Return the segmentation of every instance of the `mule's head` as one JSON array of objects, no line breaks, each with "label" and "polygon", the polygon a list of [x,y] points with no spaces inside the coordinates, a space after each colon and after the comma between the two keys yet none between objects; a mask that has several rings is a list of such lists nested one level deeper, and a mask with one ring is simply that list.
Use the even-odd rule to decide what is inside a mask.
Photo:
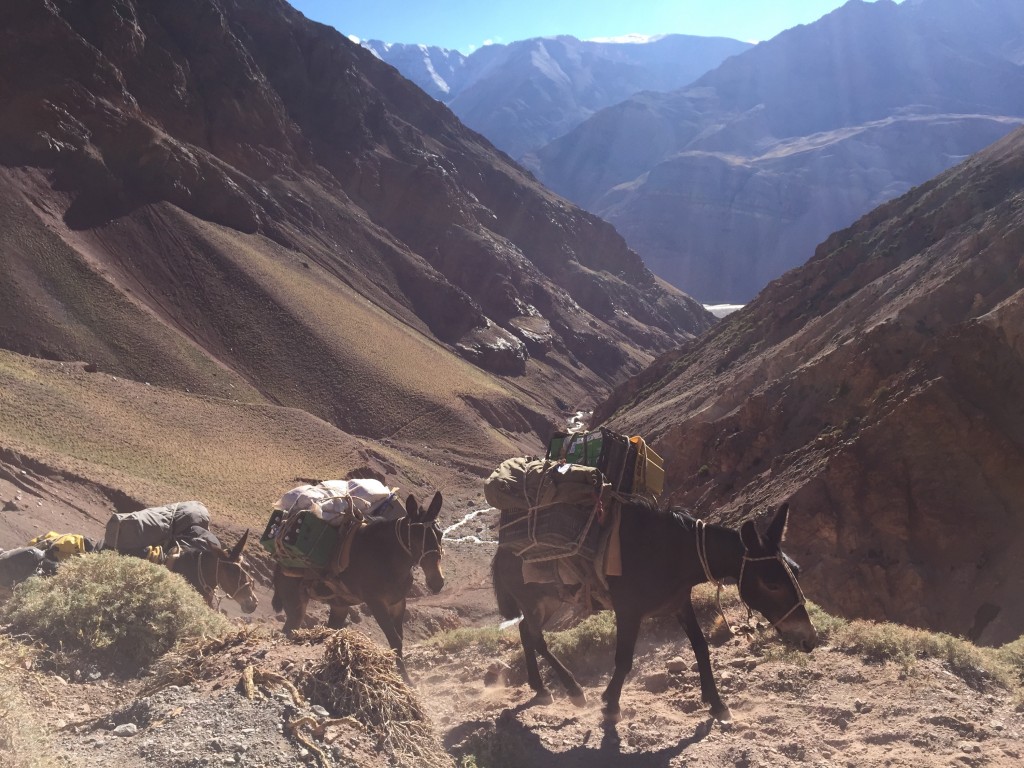
[{"label": "mule's head", "polygon": [[441,565],[443,551],[442,542],[442,532],[438,526],[437,519],[442,503],[442,495],[439,490],[434,496],[428,508],[424,510],[413,496],[409,495],[406,502],[406,511],[410,532],[409,540],[412,557],[420,566],[424,572],[427,586],[435,595],[443,588],[445,581]]},{"label": "mule's head", "polygon": [[248,528],[241,538],[230,551],[223,549],[216,553],[217,557],[216,572],[216,585],[232,599],[238,603],[243,613],[249,614],[254,612],[258,605],[258,600],[255,590],[255,581],[249,573],[242,553],[249,534]]},{"label": "mule's head", "polygon": [[759,534],[753,521],[748,521],[740,528],[740,536],[745,549],[738,585],[741,597],[745,603],[765,616],[786,640],[809,652],[817,645],[817,635],[806,610],[804,597],[795,575],[800,568],[780,549],[788,517],[788,504],[783,504],[777,510],[764,535]]}]

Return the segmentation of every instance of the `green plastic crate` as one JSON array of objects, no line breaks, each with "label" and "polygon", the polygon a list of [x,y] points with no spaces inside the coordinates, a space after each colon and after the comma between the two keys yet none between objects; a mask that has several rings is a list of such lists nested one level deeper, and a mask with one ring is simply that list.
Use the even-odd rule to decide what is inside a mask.
[{"label": "green plastic crate", "polygon": [[563,459],[568,463],[579,464],[592,467],[597,467],[600,459],[604,437],[603,431],[598,432],[567,434],[557,433],[550,439],[547,455],[547,459],[558,460]]}]

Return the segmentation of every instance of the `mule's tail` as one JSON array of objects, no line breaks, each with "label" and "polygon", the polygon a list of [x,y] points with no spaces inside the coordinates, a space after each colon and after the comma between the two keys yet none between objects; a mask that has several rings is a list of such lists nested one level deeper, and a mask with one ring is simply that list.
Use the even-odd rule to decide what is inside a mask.
[{"label": "mule's tail", "polygon": [[521,614],[521,609],[509,587],[509,580],[516,569],[521,573],[521,563],[516,555],[499,547],[492,561],[492,582],[499,613],[503,618],[509,620],[518,618]]}]

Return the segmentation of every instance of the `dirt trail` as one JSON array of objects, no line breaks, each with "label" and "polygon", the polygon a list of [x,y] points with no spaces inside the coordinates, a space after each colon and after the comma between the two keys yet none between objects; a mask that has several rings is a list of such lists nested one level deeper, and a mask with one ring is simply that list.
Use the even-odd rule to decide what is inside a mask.
[{"label": "dirt trail", "polygon": [[[454,756],[475,755],[477,766],[664,768],[668,766],[914,766],[1018,766],[1024,763],[1024,712],[1006,692],[980,676],[969,684],[934,660],[920,660],[908,668],[892,663],[878,664],[826,646],[798,656],[739,637],[712,646],[712,658],[722,692],[734,715],[731,725],[711,721],[699,699],[699,686],[691,652],[682,631],[663,623],[645,627],[634,668],[622,693],[623,719],[616,727],[604,728],[598,701],[611,669],[611,652],[573,665],[591,703],[575,708],[552,680],[555,702],[533,707],[511,639],[500,654],[470,646],[448,653],[422,641],[442,628],[498,625],[488,576],[494,513],[480,512],[450,531],[445,554],[449,584],[440,594],[412,599],[406,635],[408,663],[419,699],[445,748]],[[318,657],[316,647],[297,648],[274,634],[259,646],[220,659],[221,673],[212,679],[139,697],[147,678],[120,682],[88,669],[64,677],[24,674],[22,693],[48,735],[47,746],[67,768],[96,768],[141,762],[154,768],[234,765],[261,768],[313,760],[308,750],[283,733],[285,720],[297,711],[282,690],[263,700],[249,701],[235,688],[246,660],[279,671]],[[16,546],[49,529],[99,535],[113,504],[100,490],[36,472],[19,476],[6,464],[0,484],[0,547]],[[386,766],[370,735],[351,728],[326,752],[336,766]],[[134,735],[116,736],[109,730],[57,731],[61,727],[111,715],[123,724],[137,723]],[[511,665],[504,684],[485,686],[486,674],[498,660]],[[268,592],[255,619],[271,632],[281,624],[269,611]],[[383,638],[371,619],[354,626],[382,644]],[[448,518],[446,527],[461,522],[468,509]]]}]

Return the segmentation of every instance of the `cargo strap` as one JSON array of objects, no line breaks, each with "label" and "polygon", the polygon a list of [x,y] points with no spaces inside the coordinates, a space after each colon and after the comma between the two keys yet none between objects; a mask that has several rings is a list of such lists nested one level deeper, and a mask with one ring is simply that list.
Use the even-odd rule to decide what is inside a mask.
[{"label": "cargo strap", "polygon": [[[538,541],[537,533],[538,512],[551,507],[560,506],[563,502],[554,501],[546,505],[538,503],[549,476],[546,471],[538,485],[535,498],[530,498],[524,482],[522,486],[523,497],[526,503],[528,535],[533,547]],[[604,485],[595,492],[595,502],[587,522],[577,540],[575,549],[540,558],[532,558],[531,562],[541,562],[547,560],[553,560],[578,555],[580,547],[585,540],[595,520],[603,519],[603,508],[601,494]],[[520,557],[529,550],[529,547],[519,552]]]}]

